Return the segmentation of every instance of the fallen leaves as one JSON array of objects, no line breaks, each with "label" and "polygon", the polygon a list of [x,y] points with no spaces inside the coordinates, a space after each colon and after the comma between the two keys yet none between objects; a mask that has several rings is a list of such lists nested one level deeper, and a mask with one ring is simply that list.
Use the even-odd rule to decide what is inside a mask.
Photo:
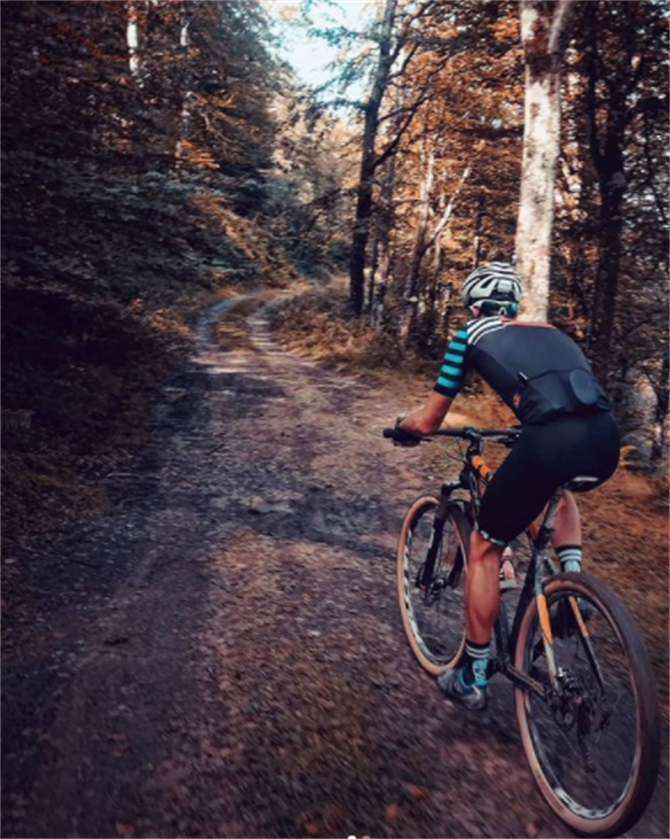
[{"label": "fallen leaves", "polygon": [[419,787],[413,784],[409,783],[406,785],[406,789],[409,795],[416,800],[420,800],[426,797],[426,793]]},{"label": "fallen leaves", "polygon": [[392,803],[385,806],[385,817],[387,821],[392,821],[398,818],[400,813],[400,809],[398,805],[394,803]]},{"label": "fallen leaves", "polygon": [[114,733],[107,736],[107,739],[111,741],[115,745],[110,754],[115,759],[121,759],[126,751],[129,749],[129,745],[127,741],[126,735],[119,733]]},{"label": "fallen leaves", "polygon": [[539,830],[539,826],[537,822],[533,821],[528,821],[525,826],[525,832],[526,836],[530,839],[534,839],[537,837]]}]

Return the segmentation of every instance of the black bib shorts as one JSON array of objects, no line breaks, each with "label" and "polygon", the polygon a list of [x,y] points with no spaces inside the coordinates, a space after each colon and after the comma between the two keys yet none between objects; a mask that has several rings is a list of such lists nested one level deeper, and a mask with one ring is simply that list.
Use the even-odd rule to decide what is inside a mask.
[{"label": "black bib shorts", "polygon": [[618,464],[620,443],[617,425],[609,410],[585,415],[560,417],[543,424],[523,426],[520,438],[506,459],[495,473],[482,498],[479,520],[479,529],[482,536],[495,544],[506,545],[522,532],[537,518],[557,488],[578,476],[590,476],[599,478],[590,488],[594,488],[608,479],[615,471]]}]

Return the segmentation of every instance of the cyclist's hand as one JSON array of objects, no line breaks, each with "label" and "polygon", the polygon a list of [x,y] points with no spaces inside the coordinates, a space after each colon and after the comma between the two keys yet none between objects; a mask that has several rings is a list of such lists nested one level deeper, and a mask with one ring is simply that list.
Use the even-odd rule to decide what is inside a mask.
[{"label": "cyclist's hand", "polygon": [[395,425],[396,435],[393,441],[394,445],[405,447],[417,447],[420,443],[420,438],[412,432],[405,431],[399,427],[405,418],[404,416],[399,416],[396,421]]}]

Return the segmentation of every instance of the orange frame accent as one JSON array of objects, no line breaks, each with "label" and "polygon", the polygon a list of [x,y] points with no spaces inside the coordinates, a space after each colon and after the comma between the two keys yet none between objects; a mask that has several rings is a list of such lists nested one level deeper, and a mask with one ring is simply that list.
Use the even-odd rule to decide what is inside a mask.
[{"label": "orange frame accent", "polygon": [[543,592],[536,597],[538,609],[540,625],[545,642],[552,644],[553,642],[553,636],[551,628],[546,597]]}]

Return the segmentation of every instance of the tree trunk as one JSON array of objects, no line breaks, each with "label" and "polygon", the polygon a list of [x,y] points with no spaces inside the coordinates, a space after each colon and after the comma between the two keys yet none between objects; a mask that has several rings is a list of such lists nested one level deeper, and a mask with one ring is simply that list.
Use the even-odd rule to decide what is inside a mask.
[{"label": "tree trunk", "polygon": [[608,375],[615,318],[621,248],[622,218],[621,214],[625,187],[625,181],[623,175],[623,159],[621,153],[610,158],[614,170],[599,178],[601,201],[599,221],[599,242],[598,261],[592,309],[592,317],[589,338],[589,350],[594,372],[604,384]]},{"label": "tree trunk", "polygon": [[137,3],[129,2],[127,5],[127,18],[126,35],[129,57],[129,67],[131,75],[140,88],[142,83],[140,48],[140,16]]},{"label": "tree trunk", "polygon": [[393,218],[393,194],[395,182],[395,155],[391,155],[384,163],[384,177],[381,189],[377,234],[378,256],[377,268],[378,278],[371,308],[370,320],[372,325],[378,327],[382,324],[385,297],[391,278],[391,259],[390,248],[391,230]]},{"label": "tree trunk", "polygon": [[380,225],[381,221],[379,211],[375,218],[373,229],[373,239],[371,251],[371,255],[368,284],[366,311],[371,315],[373,307],[375,295],[375,284],[378,272],[380,244]]},{"label": "tree trunk", "polygon": [[430,201],[433,182],[435,158],[434,149],[430,150],[420,188],[419,207],[419,215],[411,261],[409,270],[405,283],[399,333],[399,342],[402,350],[406,351],[408,346],[418,302],[416,295],[418,279],[422,261],[427,249],[426,238],[430,209]]},{"label": "tree trunk", "polygon": [[384,10],[379,43],[379,56],[371,94],[364,108],[365,116],[359,181],[350,262],[350,298],[354,312],[358,317],[362,312],[364,303],[366,254],[372,210],[373,179],[376,165],[375,146],[381,102],[386,88],[391,67],[391,40],[397,0],[386,0]]},{"label": "tree trunk", "polygon": [[554,204],[554,189],[560,137],[560,73],[564,39],[575,0],[562,0],[549,4],[535,0],[521,0],[521,37],[525,55],[525,112],[520,201],[515,245],[517,269],[524,283],[526,303],[525,312],[533,320],[546,320],[548,307],[551,244]]},{"label": "tree trunk", "polygon": [[664,353],[660,372],[659,385],[655,388],[657,401],[655,417],[654,441],[652,447],[652,462],[658,464],[667,452],[666,443],[667,420],[670,403],[669,383],[670,373],[670,358],[667,349]]},{"label": "tree trunk", "polygon": [[185,145],[188,141],[191,124],[191,114],[193,95],[191,88],[191,70],[189,64],[190,35],[189,30],[193,14],[188,9],[188,3],[182,2],[180,8],[180,39],[179,44],[182,64],[182,107],[180,117],[179,135],[175,149],[176,167],[182,166],[185,158]]},{"label": "tree trunk", "polygon": [[[606,102],[606,121],[603,129],[604,143],[599,136],[597,90],[600,73],[598,55],[598,4],[588,4],[586,18],[590,38],[585,62],[587,77],[586,108],[587,137],[591,159],[598,176],[600,199],[598,261],[592,306],[588,345],[594,372],[605,385],[608,377],[616,312],[619,266],[622,247],[622,210],[626,184],[624,169],[624,148],[628,111],[627,98],[635,88],[635,76],[631,60],[635,46],[635,26],[629,27],[626,42],[626,61],[622,57],[619,74],[605,86],[609,92]],[[635,24],[632,16],[630,23]]]},{"label": "tree trunk", "polygon": [[354,312],[357,316],[362,313],[364,297],[366,254],[372,208],[372,199],[374,168],[374,148],[377,125],[378,110],[367,109],[365,115],[365,122],[363,142],[363,150],[360,171],[350,263],[350,298]]},{"label": "tree trunk", "polygon": [[485,198],[484,194],[480,194],[478,198],[477,210],[474,223],[473,250],[473,269],[477,268],[479,264],[481,255],[481,235],[483,223],[485,202]]}]

